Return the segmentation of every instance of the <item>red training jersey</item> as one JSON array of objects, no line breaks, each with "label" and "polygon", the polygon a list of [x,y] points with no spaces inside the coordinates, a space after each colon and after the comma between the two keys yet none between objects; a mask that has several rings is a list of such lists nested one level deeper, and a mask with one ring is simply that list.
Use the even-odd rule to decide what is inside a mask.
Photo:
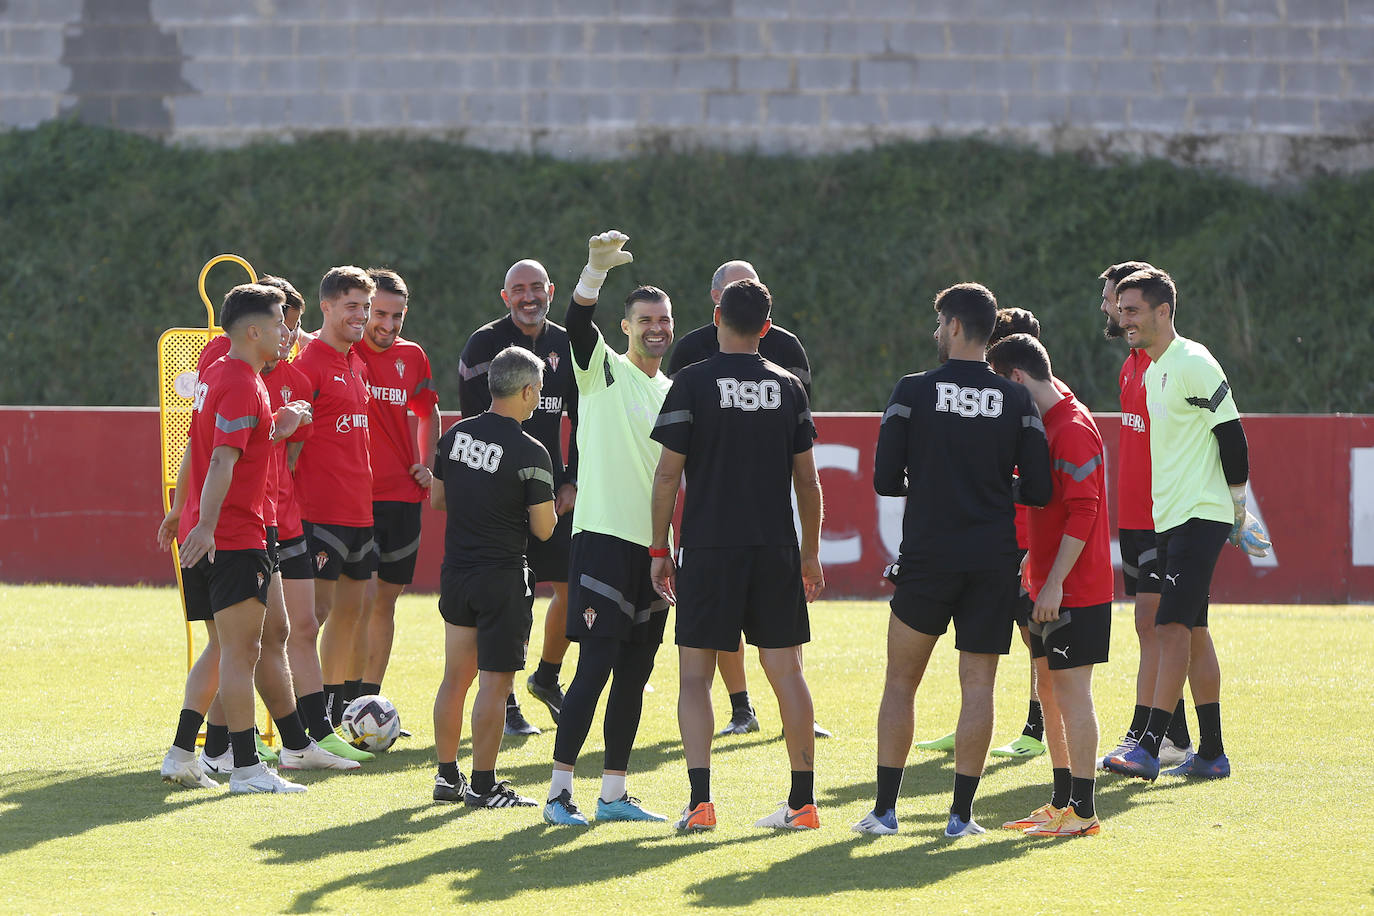
[{"label": "red training jersey", "polygon": [[418,503],[427,499],[428,490],[417,483],[410,472],[412,465],[423,462],[423,456],[417,453],[416,438],[411,429],[408,413],[413,412],[417,416],[428,416],[439,401],[427,356],[419,344],[398,337],[389,349],[375,352],[365,339],[352,347],[366,369],[371,398],[368,404],[372,500]]},{"label": "red training jersey", "polygon": [[[287,457],[287,443],[305,441],[313,432],[313,423],[298,427],[294,435],[275,444],[275,490],[276,524],[279,541],[301,536],[303,532],[299,506],[296,499],[294,479],[289,469]],[[287,360],[281,360],[270,370],[264,370],[263,377],[274,414],[283,405],[294,400],[309,400],[310,392],[308,380]]]},{"label": "red training jersey", "polygon": [[[1017,503],[1015,507],[1014,524],[1018,550],[1025,551],[1029,548],[1029,513],[1032,508]],[[1059,378],[1051,377],[1053,384],[1060,393],[1068,397],[1072,397],[1072,392]]]},{"label": "red training jersey", "polygon": [[1121,415],[1119,437],[1119,454],[1117,470],[1118,527],[1124,529],[1154,530],[1152,504],[1150,438],[1144,376],[1151,361],[1144,349],[1132,348],[1123,364],[1119,378]]},{"label": "red training jersey", "polygon": [[313,402],[313,430],[297,461],[295,484],[302,519],[315,523],[367,528],[372,525],[372,488],[368,440],[368,406],[369,394],[362,362],[352,351],[341,353],[317,337],[291,363],[308,381],[305,396]]},{"label": "red training jersey", "polygon": [[266,479],[272,459],[270,443],[273,425],[267,392],[259,375],[244,361],[226,356],[209,364],[198,374],[188,445],[190,452],[187,499],[179,527],[178,539],[183,541],[200,519],[200,501],[213,450],[221,445],[235,448],[241,453],[233,468],[230,486],[222,503],[214,535],[217,550],[266,549],[264,510]]},{"label": "red training jersey", "polygon": [[1111,555],[1105,480],[1105,453],[1100,435],[1089,410],[1070,393],[1043,414],[1052,467],[1053,497],[1046,507],[1029,511],[1030,542],[1027,565],[1027,584],[1032,599],[1037,598],[1054,563],[1064,534],[1085,541],[1084,548],[1065,581],[1062,608],[1086,607],[1112,602],[1114,594],[1114,573]]}]

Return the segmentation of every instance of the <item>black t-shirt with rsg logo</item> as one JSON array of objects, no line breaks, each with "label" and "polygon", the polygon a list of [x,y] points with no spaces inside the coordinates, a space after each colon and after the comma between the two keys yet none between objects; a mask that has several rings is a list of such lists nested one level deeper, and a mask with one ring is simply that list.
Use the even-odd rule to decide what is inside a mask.
[{"label": "black t-shirt with rsg logo", "polygon": [[674,378],[651,437],[670,450],[685,454],[686,489],[681,544],[690,547],[735,547],[797,544],[791,501],[793,455],[810,450],[816,435],[804,387],[793,374],[755,354],[723,353],[681,369]]},{"label": "black t-shirt with rsg logo", "polygon": [[528,507],[554,500],[552,463],[547,449],[513,419],[488,411],[456,423],[440,437],[435,455],[434,477],[444,482],[447,510],[444,567],[522,568],[529,534]]},{"label": "black t-shirt with rsg logo", "polygon": [[[1048,451],[1041,417],[1027,388],[995,375],[984,361],[950,360],[935,370],[906,376],[897,382],[884,415],[876,449],[874,485],[880,495],[906,495],[900,562],[950,571],[965,571],[1002,568],[1016,555],[1013,499],[1029,505],[1045,505],[1052,493]],[[1014,493],[1013,472],[1019,475]]]}]

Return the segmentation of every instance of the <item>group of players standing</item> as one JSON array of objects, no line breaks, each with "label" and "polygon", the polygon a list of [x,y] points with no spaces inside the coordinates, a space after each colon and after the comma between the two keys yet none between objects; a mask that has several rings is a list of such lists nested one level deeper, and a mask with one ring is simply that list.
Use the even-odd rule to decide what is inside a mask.
[{"label": "group of players standing", "polygon": [[[333,268],[320,284],[322,329],[291,362],[304,299],[278,277],[234,288],[224,301],[221,336],[202,355],[186,458],[159,542],[179,539],[187,619],[206,621],[211,641],[190,673],[176,737],[161,775],[184,786],[215,786],[210,773],[229,772],[231,792],[305,791],[265,765],[253,725],[254,682],[282,737],[281,768],[356,768],[368,757],[334,732],[344,703],[379,689],[390,651],[396,598],[413,575],[423,499],[447,513],[439,608],[445,622],[446,669],[435,700],[436,799],[482,807],[537,807],[494,773],[502,733],[534,734],[513,693],[514,674],[525,667],[535,583],[552,583],[542,659],[526,684],[559,724],[544,818],[550,824],[587,825],[573,798],[573,770],[606,684],[605,757],[596,820],[666,821],[627,792],[626,776],[647,682],[674,602],[680,670],[678,711],[691,795],[677,828],[707,830],[716,824],[710,789],[711,683],[718,665],[732,695],[731,734],[759,728],[743,682],[742,640],[755,645],[779,703],[791,770],[789,799],[757,826],[815,829],[814,738],[819,735],[800,652],[810,636],[806,605],[825,587],[818,554],[823,500],[813,457],[808,364],[797,338],[771,324],[771,297],[747,262],[726,262],[713,277],[714,323],[686,336],[663,371],[674,336],[671,299],[658,287],[638,286],[624,301],[625,354],[609,348],[592,319],[607,271],[632,260],[622,232],[594,235],[562,328],[546,318],[555,287],[536,260],[512,265],[501,293],[510,313],[473,333],[459,363],[462,419],[440,437],[437,398],[424,351],[400,337],[409,292],[394,271]],[[1212,779],[1230,774],[1220,734],[1219,671],[1205,616],[1212,570],[1226,539],[1259,556],[1268,537],[1245,509],[1246,442],[1225,375],[1203,346],[1175,334],[1176,289],[1166,272],[1132,261],[1101,274],[1108,336],[1124,336],[1132,349],[1122,370],[1121,553],[1142,647],[1135,716],[1121,746],[1099,760],[1090,673],[1107,658],[1113,585],[1102,440],[1090,413],[1053,373],[1033,315],[999,308],[990,290],[967,282],[942,291],[935,301],[940,368],[901,379],[882,418],[873,483],[878,494],[907,497],[888,636],[888,670],[878,722],[877,801],[856,832],[896,833],[896,799],[914,731],[914,696],[936,641],[954,620],[963,703],[955,736],[955,788],[946,835],[980,834],[971,806],[991,742],[993,680],[1016,618],[1032,656],[1032,713],[1054,765],[1052,801],[1007,827],[1055,837],[1098,833],[1092,790],[1097,766],[1154,780],[1166,733],[1183,753],[1174,774]],[[1195,754],[1180,725],[1183,680],[1191,680],[1202,739]],[[473,680],[471,780],[456,765],[463,710]],[[579,642],[578,668],[564,694],[557,677],[570,640]],[[669,528],[684,478],[683,526],[673,546]],[[566,412],[574,429],[564,463],[560,425]],[[205,752],[195,757],[196,734],[207,719]]]}]

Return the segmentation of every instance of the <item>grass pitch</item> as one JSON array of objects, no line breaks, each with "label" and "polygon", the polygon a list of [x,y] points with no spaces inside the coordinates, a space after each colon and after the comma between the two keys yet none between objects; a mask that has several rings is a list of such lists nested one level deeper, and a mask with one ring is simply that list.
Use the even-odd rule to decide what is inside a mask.
[{"label": "grass pitch", "polygon": [[[172,590],[0,586],[0,637],[5,663],[0,685],[0,910],[20,912],[402,912],[470,907],[515,912],[719,910],[867,912],[919,906],[934,911],[1140,911],[1168,907],[1221,911],[1327,911],[1369,908],[1374,902],[1374,745],[1369,736],[1374,609],[1364,607],[1219,606],[1211,614],[1223,667],[1223,718],[1235,777],[1212,785],[1162,779],[1155,787],[1106,775],[1098,783],[1102,835],[1073,841],[1030,840],[993,827],[1048,800],[1048,760],[990,763],[974,809],[988,836],[949,842],[941,836],[952,780],[952,756],[912,751],[899,804],[901,835],[870,839],[848,831],[872,802],[876,710],[884,665],[885,606],[875,602],[825,602],[812,607],[814,639],[805,656],[819,719],[838,736],[817,746],[821,831],[785,835],[751,827],[787,793],[787,764],[775,704],[755,660],[748,669],[763,732],[715,742],[712,782],[721,826],[712,834],[680,837],[662,825],[611,824],[583,829],[545,827],[537,810],[472,811],[430,802],[433,772],[431,706],[442,664],[442,626],[431,595],[402,597],[395,654],[385,688],[415,736],[356,773],[301,775],[311,790],[302,796],[242,796],[167,787],[156,772],[174,729],[184,674],[184,637]],[[676,657],[665,645],[647,699],[629,786],[652,809],[675,815],[687,798],[675,716]],[[1117,606],[1111,664],[1099,667],[1096,692],[1105,748],[1130,717],[1136,659],[1129,611]],[[949,731],[957,713],[953,644],[938,649],[917,702],[917,739]],[[504,744],[498,774],[542,799],[551,767],[552,730]],[[1026,703],[1027,657],[1018,645],[999,671],[997,744],[1018,734]],[[599,721],[579,763],[576,799],[593,809],[601,762]],[[526,712],[541,727],[550,723],[533,701]],[[470,769],[466,738],[458,763]],[[718,719],[728,704],[717,687]]]}]

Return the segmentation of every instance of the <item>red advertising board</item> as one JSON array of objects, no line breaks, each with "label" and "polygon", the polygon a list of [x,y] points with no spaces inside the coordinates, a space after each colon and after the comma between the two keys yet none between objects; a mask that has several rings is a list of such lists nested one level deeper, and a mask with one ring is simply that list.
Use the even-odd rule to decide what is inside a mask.
[{"label": "red advertising board", "polygon": [[[0,407],[0,453],[5,461],[0,482],[0,582],[174,583],[170,556],[157,551],[153,536],[160,520],[158,415],[152,408],[46,408]],[[1374,601],[1374,416],[1251,415],[1244,420],[1250,444],[1252,505],[1275,538],[1275,556],[1256,562],[1233,549],[1225,549],[1212,590],[1218,602],[1333,603]],[[880,573],[899,547],[903,501],[877,497],[871,487],[873,452],[879,420],[878,414],[824,414],[816,417],[820,435],[816,455],[827,504],[822,553],[830,597],[885,598],[890,592]],[[415,590],[436,591],[443,546],[443,516],[426,509]],[[1101,414],[1097,419],[1108,448],[1109,480],[1114,480],[1117,414]]]}]

